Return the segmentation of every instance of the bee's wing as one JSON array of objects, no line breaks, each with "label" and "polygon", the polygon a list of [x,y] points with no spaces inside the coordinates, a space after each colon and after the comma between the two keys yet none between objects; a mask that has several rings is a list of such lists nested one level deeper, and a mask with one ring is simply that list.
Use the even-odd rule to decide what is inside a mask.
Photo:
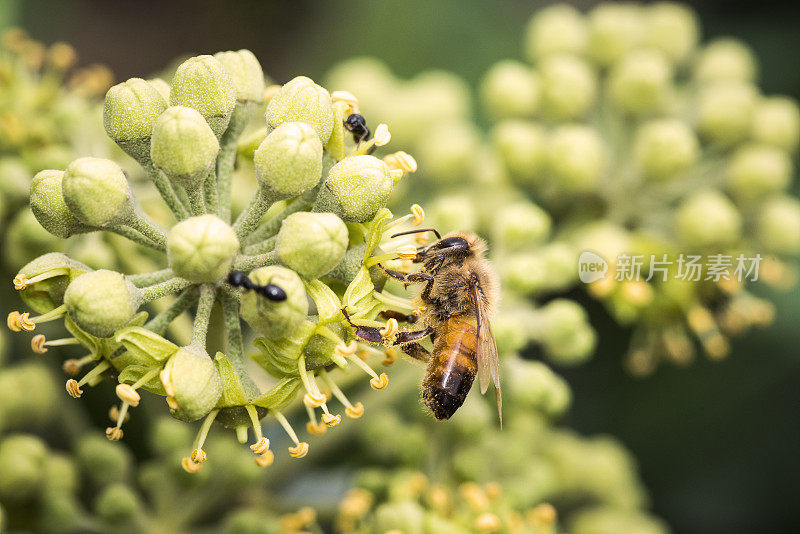
[{"label": "bee's wing", "polygon": [[476,319],[478,335],[477,351],[478,371],[481,393],[485,395],[491,378],[494,384],[500,420],[502,425],[502,402],[500,381],[499,358],[495,341],[486,312],[484,300],[481,298],[479,286],[474,281],[471,285],[472,297],[476,312]]}]

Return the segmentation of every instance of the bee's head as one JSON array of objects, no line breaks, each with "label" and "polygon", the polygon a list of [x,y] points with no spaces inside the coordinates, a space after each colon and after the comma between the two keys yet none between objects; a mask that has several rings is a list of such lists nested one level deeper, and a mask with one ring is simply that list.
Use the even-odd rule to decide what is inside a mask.
[{"label": "bee's head", "polygon": [[430,247],[429,251],[438,255],[456,255],[465,257],[483,254],[486,249],[486,245],[484,241],[476,235],[468,232],[453,232],[446,235]]}]

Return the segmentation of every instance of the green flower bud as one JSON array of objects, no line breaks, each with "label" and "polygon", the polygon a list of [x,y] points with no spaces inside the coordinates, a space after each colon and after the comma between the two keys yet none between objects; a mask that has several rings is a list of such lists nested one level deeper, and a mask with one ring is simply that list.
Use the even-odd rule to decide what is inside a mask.
[{"label": "green flower bud", "polygon": [[48,452],[45,444],[36,436],[20,434],[5,437],[0,444],[0,497],[5,501],[13,503],[21,503],[33,499],[42,489],[45,473],[44,466]]},{"label": "green flower bud", "polygon": [[699,36],[699,25],[695,14],[690,8],[678,3],[668,2],[658,2],[646,8],[645,17],[644,35],[646,44],[662,51],[671,60],[676,64],[684,61],[696,46]]},{"label": "green flower bud", "polygon": [[602,3],[595,6],[588,15],[588,40],[587,53],[598,65],[607,66],[615,62],[639,44],[644,37],[643,30],[644,24],[643,15],[641,7],[633,4]]},{"label": "green flower bud", "polygon": [[519,248],[528,247],[544,241],[550,233],[552,222],[550,216],[541,208],[530,202],[519,202],[505,207],[500,211],[492,222],[492,230],[494,241],[504,247],[512,248]]},{"label": "green flower bud", "polygon": [[535,252],[509,254],[500,265],[504,286],[526,295],[534,294],[547,290],[559,290],[564,289],[574,282],[577,275],[575,267],[577,255],[572,247],[562,243],[556,242],[546,246]]},{"label": "green flower bud", "polygon": [[110,337],[130,321],[143,301],[140,292],[122,273],[107,270],[99,270],[81,274],[70,283],[64,295],[64,303],[71,319],[82,329],[92,335],[103,338]]},{"label": "green flower bud", "polygon": [[701,89],[699,96],[697,113],[699,130],[712,141],[727,145],[737,142],[746,137],[751,128],[753,114],[758,96],[756,88],[750,84],[737,82],[718,82]]},{"label": "green flower bud", "polygon": [[505,60],[494,64],[486,74],[481,84],[481,97],[490,115],[495,118],[518,117],[532,116],[538,108],[541,94],[541,86],[538,74],[528,66],[520,62],[512,60]]},{"label": "green flower bud", "polygon": [[555,363],[562,365],[575,365],[585,362],[593,353],[596,343],[596,335],[593,329],[589,326],[586,311],[577,303],[571,300],[563,299],[555,299],[540,309],[543,316],[539,334],[541,342],[548,358]]},{"label": "green flower bud", "polygon": [[195,283],[215,282],[225,277],[231,268],[234,257],[240,246],[239,240],[231,227],[216,215],[207,214],[190,218],[180,222],[171,229],[167,237],[167,254],[169,266],[176,275]]},{"label": "green flower bud", "polygon": [[294,197],[317,185],[322,175],[322,144],[315,130],[304,122],[286,122],[274,129],[259,146],[254,155],[256,174],[261,185],[270,196],[280,199]]},{"label": "green flower bud", "polygon": [[591,508],[587,508],[577,512],[571,523],[571,533],[576,534],[607,534],[624,532],[642,534],[667,534],[670,530],[662,521],[641,512],[610,506],[599,506]]},{"label": "green flower bud", "polygon": [[176,420],[169,418],[164,417],[154,420],[149,442],[150,446],[157,454],[164,456],[176,453],[181,451],[187,441],[192,439],[193,433],[189,427]]},{"label": "green flower bud", "polygon": [[769,251],[782,254],[797,255],[800,251],[800,202],[790,196],[777,196],[767,201],[761,206],[756,223],[756,230],[759,240]]},{"label": "green flower bud", "polygon": [[268,104],[266,115],[268,127],[276,128],[285,122],[304,122],[313,128],[316,132],[323,145],[327,143],[333,130],[334,114],[330,96],[327,90],[313,82],[309,77],[299,76],[284,84]]},{"label": "green flower bud", "polygon": [[[20,269],[17,277],[24,280],[25,287],[21,291],[21,297],[25,303],[39,313],[45,313],[63,304],[63,296],[70,281],[81,274],[90,270],[86,265],[71,259],[62,253],[48,253],[34,259]],[[31,283],[32,279],[38,279],[39,281]]]},{"label": "green flower bud", "polygon": [[167,104],[169,102],[171,89],[169,84],[164,80],[160,78],[154,78],[146,81],[150,84],[157,90]]},{"label": "green flower bud", "polygon": [[153,131],[151,147],[151,157],[154,165],[162,170],[179,185],[189,189],[194,189],[201,186],[216,159],[220,149],[219,143],[212,130],[197,110],[188,107],[174,106],[169,108],[157,118]]},{"label": "green flower bud", "polygon": [[796,151],[800,138],[800,111],[795,101],[787,97],[762,98],[757,104],[753,114],[752,136],[755,140],[774,145],[792,152]]},{"label": "green flower bud", "polygon": [[332,167],[320,192],[314,207],[314,212],[333,212],[346,222],[369,222],[381,208],[385,207],[393,189],[394,181],[386,164],[373,156],[361,155],[346,158]]},{"label": "green flower bud", "polygon": [[588,192],[594,190],[598,184],[600,178],[604,172],[607,158],[606,147],[597,132],[590,127],[576,124],[570,124],[558,127],[549,141],[548,152],[548,167],[556,184],[562,189],[568,192]]},{"label": "green flower bud", "polygon": [[281,528],[278,519],[268,514],[261,510],[247,509],[239,509],[228,515],[225,522],[224,534],[276,534],[280,532]]},{"label": "green flower bud", "polygon": [[184,421],[194,421],[207,415],[216,405],[222,393],[222,381],[213,361],[203,348],[189,347],[183,347],[176,352],[166,364],[162,373],[162,381],[166,380],[164,387],[169,396],[173,397],[179,408],[178,410],[171,410],[171,414],[177,419]]},{"label": "green flower bud", "polygon": [[68,494],[75,493],[78,488],[79,482],[79,474],[76,466],[71,458],[65,455],[55,453],[51,453],[46,459],[44,467],[45,472],[44,479],[47,493],[59,493]]},{"label": "green flower bud", "polygon": [[217,137],[221,136],[226,130],[236,103],[237,91],[231,76],[220,61],[208,54],[189,58],[178,67],[172,80],[170,96],[170,106],[185,106],[195,109],[203,117]]},{"label": "green flower bud", "polygon": [[249,277],[252,282],[260,285],[273,284],[283,289],[287,296],[286,301],[276,302],[259,297],[254,291],[246,292],[242,295],[241,304],[241,315],[250,326],[259,333],[271,339],[279,339],[290,334],[305,320],[308,314],[308,298],[302,281],[294,271],[280,266],[267,266],[255,270],[249,273]]},{"label": "green flower bud", "polygon": [[475,125],[463,120],[445,122],[431,127],[422,138],[419,148],[419,156],[423,166],[428,174],[440,182],[461,182],[472,168],[473,156],[480,148],[480,135]]},{"label": "green flower bud", "polygon": [[729,38],[723,38],[712,41],[701,50],[694,64],[694,78],[700,82],[733,81],[750,82],[755,80],[757,72],[757,63],[753,53],[744,43],[738,40]]},{"label": "green flower bud", "polygon": [[515,405],[537,410],[551,417],[563,414],[571,403],[571,392],[566,382],[542,362],[524,360],[517,358],[511,358],[504,364],[509,368],[507,385],[509,393]]},{"label": "green flower bud", "polygon": [[[633,252],[633,246],[630,234],[626,229],[619,225],[606,220],[600,220],[585,224],[577,229],[572,237],[572,243],[577,251],[592,251],[611,261],[620,254]],[[577,258],[577,253],[573,258],[573,269]]]},{"label": "green flower bud", "polygon": [[435,227],[439,229],[443,232],[449,232],[459,230],[474,230],[478,225],[478,219],[476,209],[471,195],[448,194],[437,197],[432,203],[428,204],[426,219]]},{"label": "green flower bud", "polygon": [[376,527],[375,532],[387,532],[392,530],[396,530],[408,534],[424,534],[424,511],[418,503],[408,500],[409,501],[391,502],[380,505],[375,512]]},{"label": "green flower bud", "polygon": [[672,85],[672,68],[664,55],[656,50],[637,50],[627,55],[612,67],[608,79],[608,88],[612,101],[622,110],[628,113],[635,114],[653,113],[662,109],[667,102]]},{"label": "green flower bud", "polygon": [[134,206],[133,195],[124,172],[114,161],[100,158],[84,157],[72,162],[66,169],[62,182],[63,197],[72,214],[79,220],[87,225],[99,227],[123,223],[134,216]]},{"label": "green flower bud", "polygon": [[633,152],[640,169],[646,178],[656,180],[672,179],[686,170],[696,162],[699,156],[699,143],[693,130],[684,122],[674,119],[658,119],[646,123],[639,128],[635,134]]},{"label": "green flower bud", "polygon": [[106,522],[118,526],[130,524],[136,517],[140,510],[140,505],[137,495],[128,487],[119,483],[114,483],[105,488],[96,499],[94,504],[94,508],[98,516]]},{"label": "green flower bud", "polygon": [[218,52],[214,56],[224,67],[231,77],[237,94],[237,101],[245,103],[249,102],[260,104],[264,102],[264,93],[266,88],[263,70],[258,60],[251,51],[244,49],[237,51]]},{"label": "green flower bud", "polygon": [[557,4],[538,11],[528,22],[525,32],[524,50],[528,59],[534,62],[550,55],[563,53],[580,54],[585,50],[587,42],[587,34],[586,25],[583,15],[571,6],[564,4]]},{"label": "green flower bud", "polygon": [[678,235],[683,242],[691,247],[701,249],[711,247],[728,245],[734,243],[739,239],[742,224],[741,217],[734,204],[720,192],[713,190],[703,190],[694,193],[683,201],[675,215],[675,222]]},{"label": "green flower bud", "polygon": [[538,182],[547,161],[546,142],[547,136],[543,127],[536,123],[517,120],[506,120],[496,125],[492,132],[492,141],[505,167],[516,182],[527,184]]},{"label": "green flower bud", "polygon": [[43,228],[30,209],[22,209],[11,219],[6,232],[6,241],[3,248],[4,260],[8,265],[17,265],[26,263],[51,250],[57,250],[64,247],[64,241]]},{"label": "green flower bud", "polygon": [[125,481],[131,472],[133,461],[131,456],[127,449],[111,442],[101,435],[89,434],[79,440],[76,451],[76,459],[83,471],[96,486]]},{"label": "green flower bud", "polygon": [[0,195],[9,206],[21,204],[27,202],[29,194],[32,174],[27,165],[20,159],[16,157],[3,157],[0,161]]},{"label": "green flower bud", "polygon": [[39,532],[48,533],[73,532],[78,531],[83,519],[83,511],[75,496],[70,494],[50,493],[44,499],[38,512],[36,520]]},{"label": "green flower bud", "polygon": [[79,221],[70,211],[65,201],[62,190],[64,171],[51,170],[40,171],[32,180],[30,192],[30,207],[36,219],[45,230],[57,237],[66,238],[74,234],[85,233],[94,230]]},{"label": "green flower bud", "polygon": [[793,170],[791,158],[787,152],[773,146],[756,144],[748,144],[738,148],[732,157],[727,174],[728,186],[737,197],[745,199],[752,199],[783,190],[787,187],[791,179]]},{"label": "green flower bud", "polygon": [[597,78],[596,74],[586,61],[578,57],[564,55],[549,57],[542,61],[540,68],[542,87],[542,94],[541,109],[543,114],[559,121],[574,119],[584,116],[596,98],[597,88]]},{"label": "green flower bud", "polygon": [[348,231],[344,222],[337,216],[331,213],[314,213],[300,212],[291,215],[284,219],[277,237],[276,250],[281,261],[288,267],[307,279],[319,278],[332,270],[343,258],[348,245]]},{"label": "green flower bud", "polygon": [[106,94],[103,113],[104,127],[109,137],[115,141],[121,143],[146,139],[151,136],[153,126],[158,116],[168,107],[164,98],[152,84],[140,78],[132,78],[110,88]]}]

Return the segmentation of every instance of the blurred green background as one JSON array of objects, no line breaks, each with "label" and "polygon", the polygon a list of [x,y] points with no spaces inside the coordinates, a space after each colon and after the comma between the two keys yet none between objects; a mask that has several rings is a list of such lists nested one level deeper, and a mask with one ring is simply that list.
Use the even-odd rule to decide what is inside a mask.
[{"label": "blurred green background", "polygon": [[[632,379],[619,364],[629,336],[610,321],[596,303],[586,302],[600,336],[599,357],[579,369],[564,372],[575,392],[575,402],[566,424],[586,433],[610,433],[621,439],[635,454],[653,499],[653,511],[666,519],[678,534],[792,533],[800,531],[800,511],[794,502],[800,491],[800,426],[796,420],[800,405],[800,332],[794,325],[800,315],[800,290],[774,297],[778,311],[776,325],[738,340],[730,357],[722,362],[698,361],[686,369],[663,366],[652,378]],[[46,44],[61,40],[74,44],[83,64],[98,62],[110,66],[118,80],[158,70],[178,55],[244,48],[254,51],[273,80],[281,82],[301,73],[320,79],[338,61],[361,54],[381,57],[398,75],[407,76],[431,67],[452,70],[475,85],[487,68],[500,58],[521,58],[520,43],[523,27],[532,11],[548,3],[514,0],[314,1],[310,0],[233,2],[139,0],[135,2],[99,0],[55,1],[40,0],[0,1],[0,20],[21,26]],[[700,14],[705,39],[732,34],[751,44],[761,63],[760,85],[766,94],[783,93],[800,99],[800,4],[781,3],[716,1],[689,2]],[[579,7],[590,7],[595,2],[570,2]]]}]

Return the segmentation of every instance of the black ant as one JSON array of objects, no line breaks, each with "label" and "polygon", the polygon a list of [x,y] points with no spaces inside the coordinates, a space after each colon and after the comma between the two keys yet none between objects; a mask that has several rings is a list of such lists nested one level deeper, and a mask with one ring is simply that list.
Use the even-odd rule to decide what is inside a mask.
[{"label": "black ant", "polygon": [[359,143],[367,139],[370,135],[370,131],[366,124],[365,118],[359,114],[355,113],[348,116],[344,123],[345,128],[352,133],[355,142]]},{"label": "black ant", "polygon": [[287,295],[285,291],[278,286],[273,284],[259,285],[252,282],[248,277],[246,273],[239,271],[231,271],[227,278],[227,282],[234,287],[240,287],[246,290],[251,290],[255,292],[259,295],[271,301],[280,302],[287,300]]}]

